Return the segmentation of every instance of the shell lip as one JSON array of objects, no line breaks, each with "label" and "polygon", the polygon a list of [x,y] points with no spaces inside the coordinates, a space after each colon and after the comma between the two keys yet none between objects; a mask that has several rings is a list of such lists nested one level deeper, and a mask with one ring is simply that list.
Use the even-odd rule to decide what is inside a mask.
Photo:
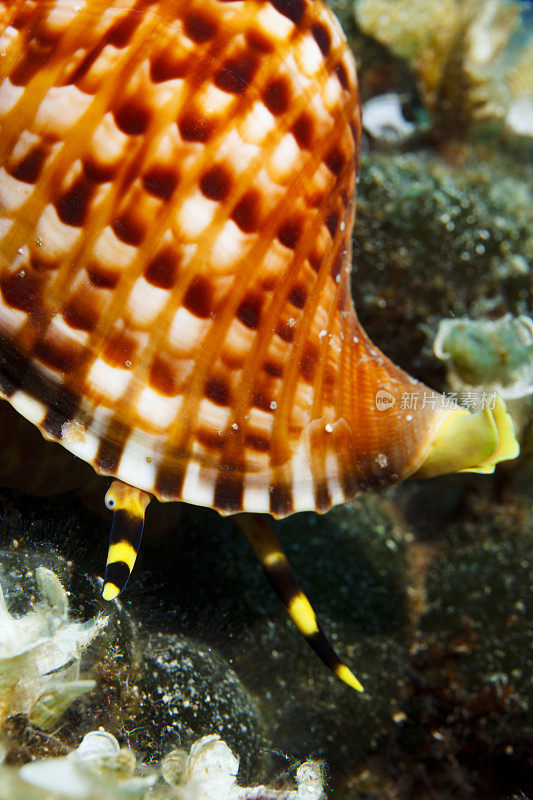
[{"label": "shell lip", "polygon": [[520,454],[520,447],[515,434],[513,422],[501,397],[497,396],[493,408],[485,407],[479,412],[473,413],[463,407],[449,411],[436,431],[435,436],[423,462],[411,476],[415,478],[427,478],[457,472],[476,472],[482,474],[492,474],[498,462],[515,459]]}]

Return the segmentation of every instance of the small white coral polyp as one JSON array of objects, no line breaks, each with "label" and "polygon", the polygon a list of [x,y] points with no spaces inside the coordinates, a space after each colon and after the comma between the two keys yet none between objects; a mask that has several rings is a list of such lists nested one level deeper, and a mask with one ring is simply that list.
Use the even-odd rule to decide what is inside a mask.
[{"label": "small white coral polyp", "polygon": [[[26,764],[19,769],[16,777],[22,780],[22,785],[29,785],[45,793],[44,797],[59,800],[141,800],[148,797],[148,791],[155,782],[157,776],[135,777],[136,759],[133,751],[127,748],[121,749],[115,737],[100,728],[85,735],[79,747],[64,757],[44,759]],[[15,793],[14,800],[20,796]],[[14,786],[21,786],[15,782]],[[43,797],[40,793],[36,797]]]},{"label": "small white coral polyp", "polygon": [[203,737],[191,746],[190,754],[180,750],[175,750],[168,754],[161,764],[161,771],[165,781],[170,785],[176,787],[179,800],[324,800],[322,770],[319,763],[311,761],[302,763],[296,773],[297,789],[277,790],[266,786],[250,787],[242,787],[237,784],[239,760],[224,741],[216,733]]},{"label": "small white coral polyp", "polygon": [[26,714],[34,725],[49,731],[71,703],[82,694],[94,688],[94,680],[80,680],[80,660],[83,650],[107,625],[107,617],[98,617],[85,623],[70,622],[68,618],[68,601],[66,592],[56,574],[42,566],[35,571],[40,600],[29,613],[17,618],[9,613],[0,583],[0,728],[8,717],[20,713]]},{"label": "small white coral polyp", "polygon": [[300,765],[296,773],[296,789],[277,789],[264,786],[242,787],[237,784],[239,760],[224,741],[216,734],[205,736],[191,746],[190,752],[175,749],[165,757],[157,769],[137,764],[133,750],[121,748],[115,737],[102,729],[86,734],[78,748],[66,756],[35,761],[18,768],[0,768],[0,785],[4,791],[1,800],[19,800],[30,797],[45,800],[150,800],[227,800],[325,800],[322,768],[317,762],[309,761]]}]

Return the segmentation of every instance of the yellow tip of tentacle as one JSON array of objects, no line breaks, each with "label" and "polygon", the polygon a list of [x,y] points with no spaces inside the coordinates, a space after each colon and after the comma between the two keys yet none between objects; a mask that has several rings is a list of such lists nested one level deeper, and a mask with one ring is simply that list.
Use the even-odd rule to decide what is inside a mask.
[{"label": "yellow tip of tentacle", "polygon": [[103,589],[102,594],[102,598],[106,601],[111,601],[115,599],[120,593],[120,589],[116,585],[111,582],[106,582]]},{"label": "yellow tip of tentacle", "polygon": [[462,408],[450,412],[438,430],[431,447],[421,467],[414,473],[413,477],[430,477],[457,472],[477,472],[483,474],[493,473],[497,463],[517,457],[520,451],[520,447],[515,435],[513,422],[502,399],[497,396],[493,408],[486,407],[476,414]]},{"label": "yellow tip of tentacle", "polygon": [[337,676],[345,683],[357,691],[363,693],[365,689],[349,668],[344,664],[340,664],[334,671]]}]

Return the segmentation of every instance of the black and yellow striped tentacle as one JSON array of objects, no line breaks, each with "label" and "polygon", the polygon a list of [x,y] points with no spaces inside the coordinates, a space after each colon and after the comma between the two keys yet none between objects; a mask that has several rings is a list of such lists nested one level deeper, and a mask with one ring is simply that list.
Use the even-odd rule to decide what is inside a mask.
[{"label": "black and yellow striped tentacle", "polygon": [[234,518],[236,522],[250,543],[259,560],[268,579],[280,598],[299,631],[303,634],[309,644],[326,666],[343,681],[357,691],[362,692],[364,688],[348,667],[339,659],[330,642],[318,624],[313,610],[309,601],[301,589],[293,573],[289,563],[278,542],[266,516],[255,514],[242,514]]},{"label": "black and yellow striped tentacle", "polygon": [[144,523],[145,511],[151,498],[149,494],[116,480],[111,485],[106,494],[105,499],[106,506],[113,511],[113,517],[104,583],[102,595],[105,600],[111,600],[118,596],[126,586],[135,562],[140,545]]}]

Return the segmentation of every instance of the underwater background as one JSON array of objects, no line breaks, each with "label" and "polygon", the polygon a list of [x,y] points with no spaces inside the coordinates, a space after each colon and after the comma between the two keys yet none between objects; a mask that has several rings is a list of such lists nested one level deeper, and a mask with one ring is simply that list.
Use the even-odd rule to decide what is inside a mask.
[{"label": "underwater background", "polygon": [[[323,516],[301,513],[275,524],[283,546],[336,649],[361,679],[367,692],[360,696],[329,675],[295,630],[233,523],[211,510],[184,505],[147,511],[152,517],[132,578],[121,600],[107,605],[99,598],[110,523],[93,500],[69,492],[32,498],[20,486],[0,488],[0,750],[0,800],[152,798],[271,798],[380,800],[412,798],[507,799],[533,797],[533,427],[533,321],[533,12],[530,3],[492,0],[330,0],[356,56],[365,128],[354,237],[353,293],[360,320],[373,341],[396,363],[438,391],[460,395],[499,391],[507,399],[523,449],[519,459],[499,466],[494,476],[467,474],[410,483],[366,495]],[[19,425],[6,407],[0,408],[4,425]],[[25,471],[37,469],[29,446]],[[59,466],[52,481],[60,490],[63,476]]]}]

